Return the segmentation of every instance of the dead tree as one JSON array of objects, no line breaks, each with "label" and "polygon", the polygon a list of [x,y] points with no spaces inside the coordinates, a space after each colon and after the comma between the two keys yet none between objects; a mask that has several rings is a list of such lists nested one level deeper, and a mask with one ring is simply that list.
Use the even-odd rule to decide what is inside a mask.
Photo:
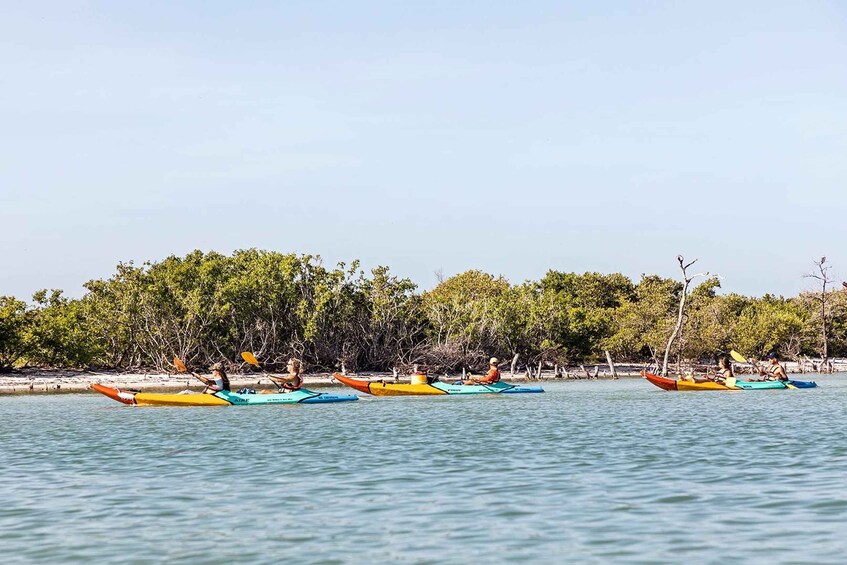
[{"label": "dead tree", "polygon": [[821,367],[824,372],[829,367],[828,352],[828,295],[827,286],[834,282],[829,276],[828,272],[832,266],[825,266],[826,258],[824,255],[820,260],[814,262],[817,272],[814,271],[804,276],[817,280],[821,288],[820,292],[814,294],[814,298],[820,303],[821,313],[821,319],[822,345],[821,352],[822,360]]},{"label": "dead tree", "polygon": [[618,375],[614,364],[612,360],[612,358],[608,350],[605,350],[605,354],[607,359],[608,365],[610,369],[612,376],[613,379],[618,379]]},{"label": "dead tree", "polygon": [[661,375],[663,377],[667,377],[667,372],[669,356],[673,343],[680,331],[684,321],[685,310],[685,305],[689,286],[692,280],[698,277],[704,276],[708,276],[708,272],[691,275],[687,275],[687,269],[696,263],[697,259],[686,264],[682,255],[677,257],[683,276],[683,289],[681,294],[677,322],[675,327],[669,339],[665,350]]}]

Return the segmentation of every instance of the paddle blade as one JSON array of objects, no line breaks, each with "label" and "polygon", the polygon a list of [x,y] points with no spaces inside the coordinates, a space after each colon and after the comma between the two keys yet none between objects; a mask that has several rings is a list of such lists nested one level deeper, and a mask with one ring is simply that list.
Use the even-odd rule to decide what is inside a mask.
[{"label": "paddle blade", "polygon": [[736,388],[736,383],[737,379],[734,377],[728,377],[724,380],[724,384],[727,388],[732,389]]},{"label": "paddle blade", "polygon": [[792,389],[797,389],[797,387],[789,382],[785,381],[787,382],[784,383],[787,388]]},{"label": "paddle blade", "polygon": [[735,350],[731,350],[730,352],[730,356],[737,362],[742,363],[748,363],[748,360],[743,356]]},{"label": "paddle blade", "polygon": [[179,372],[183,373],[188,372],[187,368],[183,362],[177,357],[174,357],[173,362],[174,366],[178,369]]},{"label": "paddle blade", "polygon": [[242,359],[249,364],[254,366],[258,368],[259,364],[253,353],[249,352],[242,352],[241,355]]}]

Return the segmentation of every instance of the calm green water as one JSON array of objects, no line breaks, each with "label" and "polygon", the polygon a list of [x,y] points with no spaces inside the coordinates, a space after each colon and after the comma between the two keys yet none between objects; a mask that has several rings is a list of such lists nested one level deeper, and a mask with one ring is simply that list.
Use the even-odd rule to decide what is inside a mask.
[{"label": "calm green water", "polygon": [[847,376],[814,376],[822,387],[812,390],[708,393],[663,392],[642,380],[546,383],[547,394],[458,398],[365,398],[354,404],[208,408],[126,407],[99,395],[0,397],[0,554],[3,562],[229,563],[234,562],[500,562],[543,561],[593,563],[620,562],[843,562],[847,557]]}]

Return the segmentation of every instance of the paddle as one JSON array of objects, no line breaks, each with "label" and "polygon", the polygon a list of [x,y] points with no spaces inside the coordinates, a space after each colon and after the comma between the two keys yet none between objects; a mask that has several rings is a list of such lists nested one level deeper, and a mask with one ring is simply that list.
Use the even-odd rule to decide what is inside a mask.
[{"label": "paddle", "polygon": [[279,390],[283,390],[285,388],[275,378],[267,374],[265,370],[261,366],[256,358],[252,352],[245,351],[241,353],[242,359],[249,364],[261,370],[264,376],[266,376]]},{"label": "paddle", "polygon": [[204,392],[207,390],[211,384],[214,384],[214,382],[198,374],[188,370],[186,366],[178,357],[174,357],[173,363],[180,373],[189,373],[193,376],[205,384]]},{"label": "paddle", "polygon": [[[740,363],[750,363],[758,372],[759,368],[755,361],[749,360],[735,350],[731,350],[730,355],[734,360]],[[798,388],[792,384],[788,381],[782,381],[786,388],[793,389]]]}]

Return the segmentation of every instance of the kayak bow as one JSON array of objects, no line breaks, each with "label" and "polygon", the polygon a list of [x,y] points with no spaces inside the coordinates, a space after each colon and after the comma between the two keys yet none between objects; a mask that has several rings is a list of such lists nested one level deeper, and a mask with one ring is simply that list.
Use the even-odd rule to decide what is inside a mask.
[{"label": "kayak bow", "polygon": [[276,394],[241,394],[228,391],[220,391],[213,394],[201,394],[197,393],[187,394],[138,392],[132,391],[124,391],[99,384],[91,384],[92,389],[119,402],[130,405],[204,406],[255,405],[311,403],[327,403],[351,401],[359,400],[356,395],[340,395],[316,392],[305,389],[301,389],[290,393]]},{"label": "kayak bow", "polygon": [[440,382],[428,384],[388,383],[377,381],[369,381],[351,378],[340,374],[333,374],[334,378],[358,391],[377,396],[424,395],[453,395],[488,394],[543,393],[544,389],[540,387],[525,387],[502,382],[486,385],[457,385]]}]

